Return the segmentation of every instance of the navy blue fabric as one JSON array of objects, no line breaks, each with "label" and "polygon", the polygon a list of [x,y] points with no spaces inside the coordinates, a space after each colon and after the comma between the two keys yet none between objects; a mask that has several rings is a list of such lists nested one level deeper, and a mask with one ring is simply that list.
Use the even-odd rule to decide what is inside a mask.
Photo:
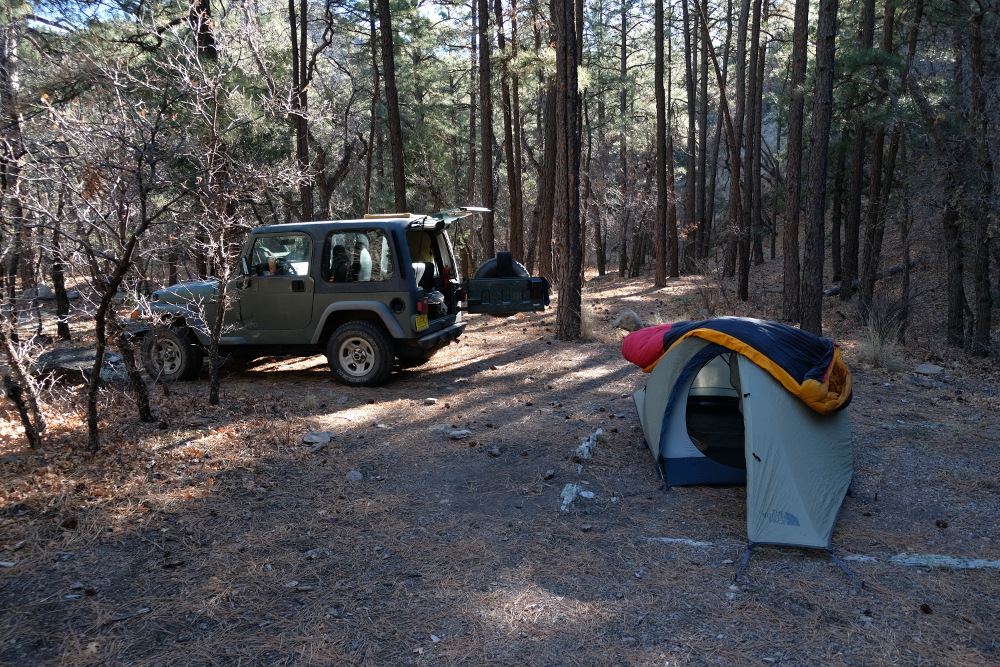
[{"label": "navy blue fabric", "polygon": [[682,387],[686,387],[691,377],[706,363],[720,354],[727,352],[726,348],[716,344],[710,343],[696,352],[688,361],[686,365],[675,381],[665,407],[664,416],[659,437],[660,447],[658,467],[666,486],[702,484],[746,484],[746,470],[721,465],[705,456],[682,459],[667,458],[664,454],[667,441],[666,437],[674,405],[677,400],[687,400],[687,395],[679,396]]},{"label": "navy blue fabric", "polygon": [[686,334],[696,329],[709,329],[717,331],[740,341],[761,353],[783,369],[800,384],[809,378],[822,383],[833,358],[834,345],[831,340],[819,337],[786,324],[750,318],[722,317],[699,321],[674,323],[663,339],[664,351]]},{"label": "navy blue fabric", "polygon": [[667,460],[663,476],[666,487],[696,485],[727,485],[742,486],[747,484],[747,469],[730,467],[719,463],[705,456],[684,458],[672,458]]}]

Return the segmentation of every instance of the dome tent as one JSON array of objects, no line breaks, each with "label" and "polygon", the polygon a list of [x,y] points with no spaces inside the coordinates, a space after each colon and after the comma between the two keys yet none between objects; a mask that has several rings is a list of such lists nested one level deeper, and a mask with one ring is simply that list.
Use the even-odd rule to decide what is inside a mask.
[{"label": "dome tent", "polygon": [[628,335],[623,344],[623,356],[650,374],[646,386],[634,396],[645,438],[666,486],[698,484],[747,484],[747,527],[749,544],[777,544],[829,549],[833,528],[852,476],[853,455],[849,420],[844,409],[851,400],[851,376],[835,344],[787,325],[748,318],[726,317],[645,328]]}]

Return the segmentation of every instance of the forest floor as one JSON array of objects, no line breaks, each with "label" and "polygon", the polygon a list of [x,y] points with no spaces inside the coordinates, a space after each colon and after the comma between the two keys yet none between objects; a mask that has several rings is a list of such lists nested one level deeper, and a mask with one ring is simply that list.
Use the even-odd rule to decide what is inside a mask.
[{"label": "forest floor", "polygon": [[[587,340],[555,340],[555,309],[510,320],[473,316],[465,336],[421,368],[396,373],[387,385],[367,390],[336,385],[322,357],[261,360],[253,367],[227,372],[221,407],[207,405],[207,380],[177,384],[154,396],[157,423],[139,424],[129,398],[113,390],[103,399],[102,452],[86,454],[81,401],[71,385],[51,401],[46,445],[29,451],[5,400],[0,441],[0,665],[30,665],[981,665],[1000,661],[1000,534],[1000,381],[993,361],[967,357],[942,346],[937,315],[926,315],[909,330],[910,344],[876,366],[848,306],[828,298],[825,334],[842,344],[856,381],[851,408],[856,474],[833,535],[833,546],[858,581],[839,568],[825,551],[755,547],[742,578],[734,580],[747,544],[744,487],[677,487],[665,492],[644,441],[631,396],[647,378],[620,357],[621,333],[609,323],[626,308],[653,323],[731,314],[775,317],[780,294],[755,284],[751,303],[741,305],[712,280],[680,279],[656,290],[649,279],[626,280],[611,275],[586,282]],[[902,564],[901,553],[984,560],[920,566]],[[574,462],[575,449],[602,428],[593,458]],[[569,483],[589,492],[564,505],[563,491]],[[914,372],[925,361],[944,368],[934,376]],[[310,433],[333,433],[329,443],[304,441]]]}]

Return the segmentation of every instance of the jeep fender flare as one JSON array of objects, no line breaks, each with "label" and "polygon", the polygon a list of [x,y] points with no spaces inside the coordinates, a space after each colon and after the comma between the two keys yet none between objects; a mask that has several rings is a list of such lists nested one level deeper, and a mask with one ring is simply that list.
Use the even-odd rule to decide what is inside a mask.
[{"label": "jeep fender flare", "polygon": [[320,344],[323,333],[330,318],[334,313],[345,311],[361,311],[370,313],[376,316],[393,339],[401,339],[407,337],[387,305],[379,302],[373,303],[369,301],[344,301],[329,304],[320,316],[310,344],[316,345]]},{"label": "jeep fender flare", "polygon": [[187,328],[192,332],[200,344],[206,346],[211,342],[208,328],[204,320],[187,307],[175,304],[149,303],[147,309],[154,320],[168,320],[173,321],[182,320]]}]

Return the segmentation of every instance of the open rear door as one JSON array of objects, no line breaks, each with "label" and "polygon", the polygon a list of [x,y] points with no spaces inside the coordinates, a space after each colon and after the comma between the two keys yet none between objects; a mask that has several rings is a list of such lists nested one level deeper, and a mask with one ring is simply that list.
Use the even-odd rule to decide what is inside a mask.
[{"label": "open rear door", "polygon": [[524,267],[512,260],[510,252],[499,252],[495,259],[484,264],[464,286],[467,295],[465,311],[471,313],[505,315],[520,312],[541,312],[549,304],[550,286],[549,281],[543,277],[530,277]]},{"label": "open rear door", "polygon": [[539,277],[531,278],[506,278],[472,279],[467,284],[468,297],[466,311],[472,313],[479,313],[503,315],[509,313],[543,311],[549,302],[549,284],[546,278]]}]

